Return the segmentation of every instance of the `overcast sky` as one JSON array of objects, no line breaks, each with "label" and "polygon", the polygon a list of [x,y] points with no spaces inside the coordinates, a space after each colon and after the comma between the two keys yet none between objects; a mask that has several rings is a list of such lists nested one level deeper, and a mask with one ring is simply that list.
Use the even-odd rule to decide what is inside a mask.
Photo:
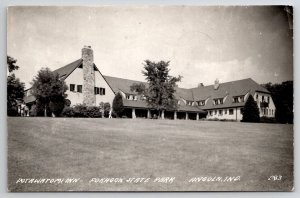
[{"label": "overcast sky", "polygon": [[48,67],[54,70],[82,57],[81,50],[84,45],[90,45],[94,51],[94,62],[103,74],[112,76],[144,81],[141,71],[143,67],[142,62],[147,59],[155,61],[164,60],[170,60],[171,75],[182,75],[183,79],[179,86],[187,88],[196,87],[201,81],[205,85],[213,84],[216,78],[223,82],[247,78],[251,78],[260,83],[271,82],[275,83],[293,79],[293,42],[291,26],[289,26],[288,16],[283,7],[191,7],[182,6],[170,7],[165,6],[149,7],[145,6],[141,7],[10,7],[8,12],[7,53],[18,60],[17,62],[20,68],[15,74],[25,83],[27,88],[39,69],[43,67]]}]

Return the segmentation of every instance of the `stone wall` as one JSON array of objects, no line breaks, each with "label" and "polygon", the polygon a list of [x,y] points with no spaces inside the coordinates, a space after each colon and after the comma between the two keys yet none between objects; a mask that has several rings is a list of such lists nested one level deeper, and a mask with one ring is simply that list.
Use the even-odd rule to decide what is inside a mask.
[{"label": "stone wall", "polygon": [[95,75],[93,55],[93,51],[90,46],[86,46],[82,49],[83,69],[83,85],[82,89],[83,95],[83,104],[87,105],[88,106],[95,106],[96,104],[96,97],[94,93],[95,81]]}]

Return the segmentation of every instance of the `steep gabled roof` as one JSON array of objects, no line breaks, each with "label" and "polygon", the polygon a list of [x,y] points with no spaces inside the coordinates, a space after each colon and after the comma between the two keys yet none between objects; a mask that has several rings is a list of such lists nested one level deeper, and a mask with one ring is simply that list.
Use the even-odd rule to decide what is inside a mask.
[{"label": "steep gabled roof", "polygon": [[118,93],[116,92],[121,91],[127,94],[135,94],[137,93],[130,90],[130,86],[134,84],[135,83],[139,84],[142,83],[146,85],[144,86],[148,86],[149,85],[145,82],[140,81],[132,80],[121,78],[116,77],[108,76],[103,75],[103,76],[107,82],[111,87],[113,89],[114,93]]},{"label": "steep gabled roof", "polygon": [[[134,84],[135,83],[140,84],[138,83],[142,83],[147,87],[148,87],[148,83],[140,81],[132,80],[121,78],[109,76],[104,76],[104,77],[108,83],[112,88],[115,93],[119,91],[121,91],[125,93],[126,94],[138,94],[130,90],[130,86]],[[175,95],[176,99],[183,98],[186,100],[189,100],[193,101],[192,91],[189,89],[180,88],[176,87],[175,89],[176,89]]]},{"label": "steep gabled roof", "polygon": [[186,100],[193,101],[194,101],[193,94],[192,90],[190,89],[176,87],[175,89],[176,91],[174,95],[175,95],[176,99],[178,99],[182,98]]},{"label": "steep gabled roof", "polygon": [[82,64],[82,59],[79,59],[69,64],[58,69],[53,71],[53,73],[58,73],[60,78],[63,80],[67,78],[74,70]]},{"label": "steep gabled roof", "polygon": [[[246,78],[248,79],[245,79],[234,81],[224,83],[220,83],[220,84],[217,90],[214,89],[214,85],[211,85],[202,87],[192,88],[193,93],[195,101],[204,100],[208,99],[207,104],[201,108],[205,109],[214,109],[230,107],[244,106],[245,102],[235,103],[233,103],[233,97],[236,96],[243,96],[247,94],[248,93],[252,95],[256,92],[271,93],[266,89],[258,84],[250,78]],[[215,105],[213,103],[213,99],[221,98],[225,98],[226,96],[226,98],[223,104]]]},{"label": "steep gabled roof", "polygon": [[260,85],[258,84],[250,78],[246,78],[248,79],[245,79],[234,81],[224,83],[220,83],[218,89],[216,90],[214,89],[214,85],[211,85],[202,87],[192,88],[194,99],[195,101],[204,100],[210,97],[211,98],[222,98],[229,94],[233,96],[237,96],[244,95],[250,91],[255,92],[255,91],[269,93],[269,91]]}]

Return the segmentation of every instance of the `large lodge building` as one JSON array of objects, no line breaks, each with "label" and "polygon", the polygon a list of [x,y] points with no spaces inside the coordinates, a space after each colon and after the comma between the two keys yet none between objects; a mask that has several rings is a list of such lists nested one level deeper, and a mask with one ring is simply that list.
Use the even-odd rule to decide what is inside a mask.
[{"label": "large lodge building", "polygon": [[[176,87],[175,97],[178,101],[178,109],[175,111],[163,111],[161,115],[161,119],[190,119],[197,120],[201,118],[216,119],[241,120],[243,108],[250,94],[253,96],[259,107],[260,116],[275,117],[275,106],[269,91],[251,79],[251,78],[223,83],[219,83],[217,79],[213,85],[205,86],[200,83],[197,87],[188,89]],[[65,81],[68,86],[67,95],[67,99],[71,100],[71,105],[80,104],[85,104],[89,106],[95,106],[100,104],[100,102],[108,102],[111,104],[116,94],[120,92],[123,97],[123,102],[126,116],[130,118],[134,118],[138,117],[149,118],[158,113],[146,104],[145,98],[130,90],[130,86],[134,83],[142,83],[137,81],[102,75],[100,71],[94,63],[93,51],[90,46],[85,46],[82,50],[82,58],[71,63],[54,71],[59,75],[60,79]],[[29,105],[36,100],[28,91],[24,99],[25,103]]]}]

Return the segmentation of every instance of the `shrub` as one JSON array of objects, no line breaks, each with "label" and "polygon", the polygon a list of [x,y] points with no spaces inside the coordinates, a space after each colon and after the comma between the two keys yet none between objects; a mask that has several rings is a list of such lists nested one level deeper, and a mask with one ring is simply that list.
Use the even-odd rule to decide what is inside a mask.
[{"label": "shrub", "polygon": [[73,107],[65,107],[62,113],[62,116],[67,117],[81,117],[98,118],[102,116],[102,114],[100,110],[100,107],[94,106],[89,106],[83,105],[79,104],[81,105],[76,105]]},{"label": "shrub", "polygon": [[70,107],[65,107],[63,111],[62,112],[62,116],[65,117],[74,117],[75,115],[75,113],[74,108]]},{"label": "shrub", "polygon": [[242,122],[259,122],[260,120],[259,114],[259,110],[257,104],[254,100],[252,95],[250,94],[246,102],[244,107],[243,114]]},{"label": "shrub", "polygon": [[112,106],[113,110],[113,114],[114,113],[116,117],[121,117],[123,113],[124,110],[123,101],[122,95],[119,93],[117,93],[117,94],[114,98]]},{"label": "shrub", "polygon": [[76,105],[72,108],[74,108],[74,117],[87,117],[86,115],[87,107],[88,106],[84,105],[78,104],[80,105]]},{"label": "shrub", "polygon": [[94,106],[90,106],[86,108],[86,112],[85,113],[86,117],[97,118],[101,117],[102,115],[102,113],[100,111],[100,107]]}]

